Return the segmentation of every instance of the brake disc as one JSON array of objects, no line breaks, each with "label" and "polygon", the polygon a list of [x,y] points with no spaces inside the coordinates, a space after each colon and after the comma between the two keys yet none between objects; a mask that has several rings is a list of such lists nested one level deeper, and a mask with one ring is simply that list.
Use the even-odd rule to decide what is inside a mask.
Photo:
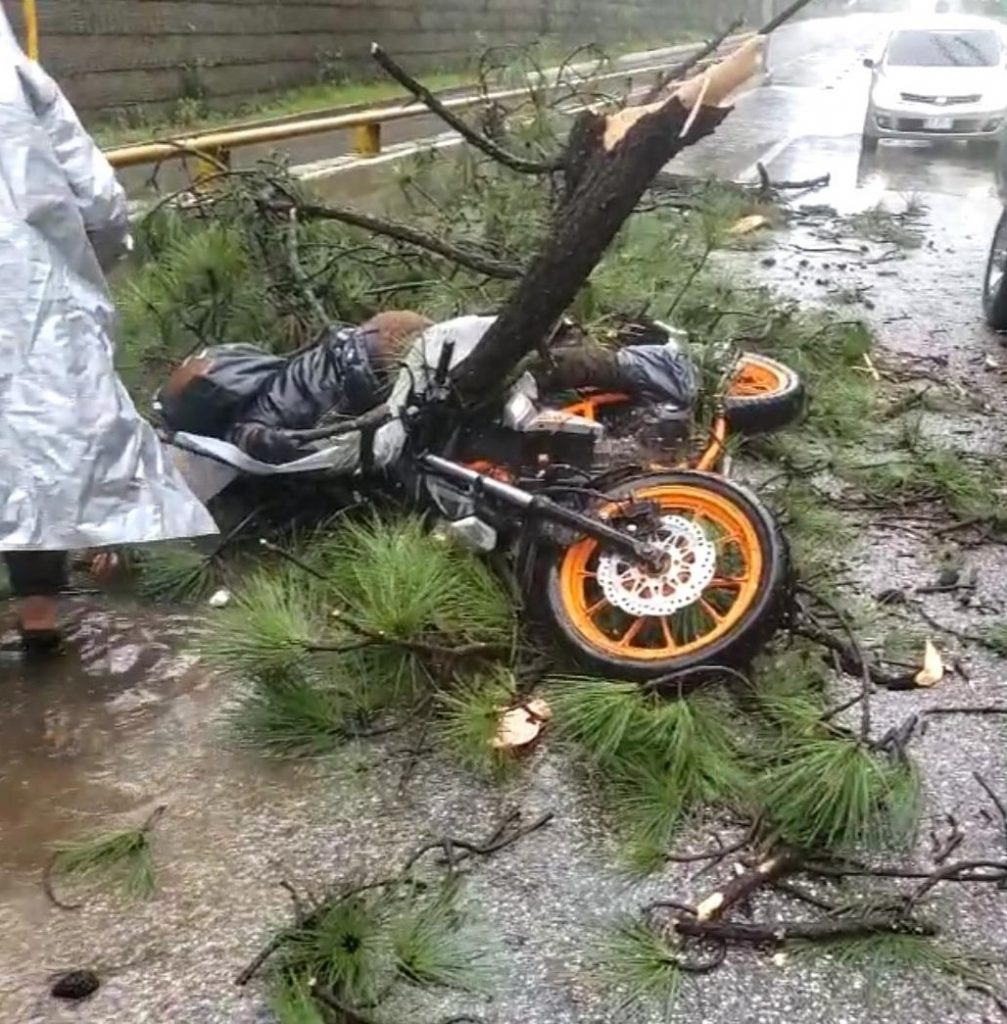
[{"label": "brake disc", "polygon": [[715,546],[700,525],[681,516],[669,515],[661,517],[656,535],[649,539],[649,544],[663,555],[664,565],[659,572],[632,560],[622,552],[607,552],[598,557],[597,582],[609,604],[636,617],[665,617],[696,602],[715,577],[717,554]]}]

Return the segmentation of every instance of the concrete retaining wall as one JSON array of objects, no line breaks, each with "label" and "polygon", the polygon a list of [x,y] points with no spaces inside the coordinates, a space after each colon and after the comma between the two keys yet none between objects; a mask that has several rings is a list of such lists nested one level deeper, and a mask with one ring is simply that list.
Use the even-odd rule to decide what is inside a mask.
[{"label": "concrete retaining wall", "polygon": [[[653,39],[656,46],[684,30],[708,28],[739,11],[734,0],[708,0],[700,5],[691,0],[38,0],[42,63],[55,75],[77,107],[85,113],[108,112],[138,105],[162,108],[187,97],[212,102],[234,102],[251,94],[370,72],[366,49],[375,38],[414,69],[451,68],[489,45],[544,38],[573,42]],[[3,0],[16,29],[20,32],[20,0]]]}]

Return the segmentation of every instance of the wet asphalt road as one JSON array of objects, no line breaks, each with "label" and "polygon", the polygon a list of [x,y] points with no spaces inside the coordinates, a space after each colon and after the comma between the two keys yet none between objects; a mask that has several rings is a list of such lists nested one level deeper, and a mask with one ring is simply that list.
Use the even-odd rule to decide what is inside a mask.
[{"label": "wet asphalt road", "polygon": [[[542,751],[521,781],[500,792],[435,762],[422,764],[405,798],[397,795],[401,758],[394,746],[351,751],[335,766],[272,764],[227,748],[218,714],[227,697],[227,682],[207,676],[186,652],[189,622],[94,605],[85,597],[73,607],[81,654],[42,671],[0,649],[0,1024],[55,1022],[238,1024],[267,1019],[258,993],[236,991],[231,978],[290,909],[280,878],[316,889],[351,873],[386,870],[428,833],[485,834],[506,806],[520,804],[530,815],[554,807],[556,824],[478,869],[470,884],[472,897],[501,942],[502,973],[495,1004],[464,1007],[452,998],[434,999],[420,1022],[471,1009],[497,1024],[586,1024],[650,1018],[608,1014],[588,967],[593,929],[657,891],[691,899],[712,889],[711,878],[692,883],[684,871],[633,889],[619,872],[612,844],[560,764]],[[675,170],[744,179],[761,160],[774,178],[834,177],[811,201],[849,211],[917,192],[929,206],[928,245],[901,262],[845,267],[840,282],[859,284],[881,333],[882,347],[893,355],[946,354],[949,373],[993,411],[935,417],[930,427],[943,433],[970,429],[961,442],[996,451],[1004,424],[1001,376],[987,361],[1003,356],[979,323],[978,286],[989,235],[998,212],[989,163],[958,147],[883,146],[875,159],[863,162],[858,147],[868,77],[860,62],[883,30],[883,19],[862,16],[792,25],[772,41],[772,81],[744,96],[721,132],[676,163]],[[720,1024],[815,1024],[819,1021],[977,1024],[993,1011],[984,1001],[954,1003],[917,978],[889,978],[868,1003],[868,982],[853,972],[837,976],[820,967],[784,971],[765,960],[734,958],[702,995],[686,994],[681,1018]],[[151,904],[125,908],[102,898],[73,914],[51,909],[38,887],[46,842],[114,822],[139,823],[158,802],[170,806],[156,837],[161,894]],[[962,852],[981,853],[995,828],[978,817],[969,773],[976,768],[1007,793],[1003,736],[981,720],[932,729],[920,744],[932,814],[956,809],[970,835]],[[931,577],[936,556],[923,537],[868,528],[848,567],[862,594]],[[794,246],[814,248],[814,236],[797,229],[781,237],[778,260],[759,274],[808,301],[835,302],[835,255],[795,253]],[[1007,914],[988,893],[963,896],[953,911],[959,931],[995,954],[1003,942]],[[76,1011],[57,1006],[47,997],[45,981],[51,970],[97,965],[106,985]],[[957,699],[1002,700],[1001,662],[971,650],[970,683],[954,682]],[[1003,554],[990,550],[972,553],[986,601],[1007,601]],[[891,694],[878,700],[879,725],[905,717],[907,698]],[[931,610],[956,622],[960,613],[937,597]]]}]

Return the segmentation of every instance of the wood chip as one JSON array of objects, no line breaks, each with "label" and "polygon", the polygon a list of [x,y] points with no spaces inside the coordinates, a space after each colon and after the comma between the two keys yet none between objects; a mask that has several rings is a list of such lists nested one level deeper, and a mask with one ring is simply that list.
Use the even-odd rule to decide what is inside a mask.
[{"label": "wood chip", "polygon": [[931,641],[927,640],[925,645],[923,663],[923,667],[915,677],[915,683],[921,687],[930,687],[935,685],[943,679],[945,672],[945,668],[939,652]]},{"label": "wood chip", "polygon": [[492,742],[493,748],[499,750],[518,750],[526,748],[538,738],[544,726],[552,717],[551,707],[541,698],[531,698],[515,707],[500,708],[500,718],[498,728]]},{"label": "wood chip", "polygon": [[739,236],[749,234],[761,228],[769,225],[769,218],[764,215],[758,214],[753,214],[741,218],[733,224],[727,233],[733,236]]}]

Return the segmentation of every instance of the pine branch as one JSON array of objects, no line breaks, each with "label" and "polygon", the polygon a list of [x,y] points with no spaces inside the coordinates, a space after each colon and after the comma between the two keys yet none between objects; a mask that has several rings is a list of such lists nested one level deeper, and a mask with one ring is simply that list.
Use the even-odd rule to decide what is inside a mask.
[{"label": "pine branch", "polygon": [[562,165],[557,161],[549,162],[533,161],[513,154],[504,149],[491,139],[475,130],[449,108],[444,105],[432,91],[411,76],[377,43],[372,43],[371,56],[387,74],[413,94],[416,98],[472,145],[499,163],[519,173],[539,175],[552,173],[560,170]]},{"label": "pine branch", "polygon": [[523,271],[519,265],[482,254],[475,249],[452,244],[401,222],[380,218],[341,206],[304,203],[283,190],[288,201],[295,206],[299,219],[333,220],[395,239],[436,254],[466,268],[490,277],[502,279],[515,279],[521,277]]}]

